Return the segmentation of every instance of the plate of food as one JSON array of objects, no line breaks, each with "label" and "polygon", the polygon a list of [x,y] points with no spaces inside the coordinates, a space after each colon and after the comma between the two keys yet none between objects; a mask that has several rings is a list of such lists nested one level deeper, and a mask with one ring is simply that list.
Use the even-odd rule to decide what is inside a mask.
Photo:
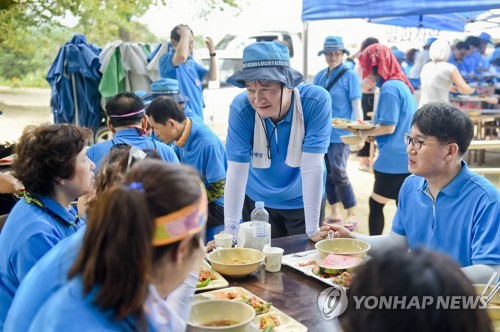
[{"label": "plate of food", "polygon": [[367,129],[371,129],[375,127],[375,126],[372,122],[368,121],[361,120],[357,120],[355,121],[349,122],[348,127],[355,129],[363,129],[363,130]]},{"label": "plate of food", "polygon": [[255,317],[251,323],[245,331],[250,332],[264,331],[272,329],[275,332],[307,332],[307,327],[281,311],[268,302],[256,296],[252,293],[241,287],[230,287],[230,288],[215,290],[195,295],[193,299],[193,304],[208,300],[220,300],[241,301],[251,306],[255,311]]},{"label": "plate of food", "polygon": [[227,287],[229,284],[227,280],[211,267],[209,263],[204,260],[203,259],[202,264],[201,269],[200,269],[198,282],[196,286],[196,292],[201,291],[212,290]]},{"label": "plate of food", "polygon": [[337,118],[333,118],[335,119],[332,119],[332,124],[333,128],[342,129],[344,129],[348,127],[348,124],[352,121],[348,119]]},{"label": "plate of food", "polygon": [[[287,265],[305,274],[323,282],[328,285],[335,287],[349,287],[353,277],[352,269],[363,261],[363,259],[349,256],[350,258],[346,262],[346,256],[337,254],[331,254],[323,260],[316,249],[296,254],[301,256],[295,256],[292,254],[283,256],[282,264]],[[355,263],[352,258],[356,259]]]}]

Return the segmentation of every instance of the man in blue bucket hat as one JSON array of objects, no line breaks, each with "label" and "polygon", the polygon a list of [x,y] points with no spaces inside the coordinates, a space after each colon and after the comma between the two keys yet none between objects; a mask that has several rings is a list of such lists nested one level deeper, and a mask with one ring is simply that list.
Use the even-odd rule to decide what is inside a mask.
[{"label": "man in blue bucket hat", "polygon": [[246,47],[243,52],[243,69],[235,73],[227,79],[228,83],[248,90],[236,96],[230,107],[228,132],[226,145],[228,164],[226,181],[224,207],[225,231],[236,236],[240,220],[250,220],[250,215],[256,201],[263,201],[268,211],[272,237],[277,237],[305,233],[314,241],[318,241],[327,236],[327,232],[320,228],[320,223],[323,219],[324,209],[323,189],[324,185],[324,155],[328,148],[331,129],[331,98],[323,88],[312,85],[299,85],[304,79],[302,74],[290,67],[290,58],[288,49],[285,45],[275,42],[256,42]]},{"label": "man in blue bucket hat", "polygon": [[[344,46],[341,36],[329,36],[325,39],[323,48],[317,55],[323,55],[328,66],[317,73],[314,79],[314,84],[325,88],[330,94],[332,101],[332,117],[354,120],[363,120],[363,115],[361,105],[361,84],[358,75],[343,63],[344,54],[351,54]],[[325,188],[327,200],[330,205],[330,214],[326,219],[331,222],[342,222],[348,227],[352,229],[356,227],[357,221],[355,210],[357,204],[351,183],[346,171],[347,162],[350,152],[350,147],[342,142],[341,135],[352,135],[349,131],[333,127],[330,137],[328,150],[325,159],[327,170],[326,184]],[[340,207],[341,202],[348,215],[347,219],[343,220]]]}]

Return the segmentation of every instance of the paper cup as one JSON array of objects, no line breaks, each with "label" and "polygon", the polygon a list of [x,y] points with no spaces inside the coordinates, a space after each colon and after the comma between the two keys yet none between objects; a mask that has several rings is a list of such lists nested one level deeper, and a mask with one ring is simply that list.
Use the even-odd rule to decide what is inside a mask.
[{"label": "paper cup", "polygon": [[279,272],[281,269],[281,262],[284,250],[284,249],[276,247],[264,247],[263,251],[265,255],[265,267],[266,271],[271,272]]},{"label": "paper cup", "polygon": [[231,248],[233,243],[233,235],[225,233],[219,233],[214,236],[215,243],[217,248],[221,248],[219,247],[226,248]]}]

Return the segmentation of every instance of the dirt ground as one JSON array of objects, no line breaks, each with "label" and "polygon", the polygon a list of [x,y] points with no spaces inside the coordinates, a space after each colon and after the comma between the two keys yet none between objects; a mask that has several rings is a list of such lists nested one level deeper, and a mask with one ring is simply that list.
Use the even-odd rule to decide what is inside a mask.
[{"label": "dirt ground", "polygon": [[[51,94],[49,89],[38,89],[30,88],[14,89],[6,87],[0,87],[0,110],[4,113],[0,118],[0,142],[17,140],[25,126],[32,124],[38,124],[46,122],[52,122],[53,118],[50,108],[50,96]],[[352,154],[348,164],[348,174],[353,186],[357,201],[357,215],[360,221],[357,231],[364,234],[368,234],[368,201],[373,185],[373,175],[358,170],[358,163],[355,156]],[[390,202],[385,208],[384,211],[386,222],[384,233],[390,232],[391,224],[396,208],[394,202]],[[487,152],[485,167],[498,167],[500,164],[500,151]],[[217,135],[222,136],[226,136],[226,128],[220,124],[213,128]],[[490,180],[498,186],[498,177],[491,177]],[[325,215],[329,214],[328,207]]]}]

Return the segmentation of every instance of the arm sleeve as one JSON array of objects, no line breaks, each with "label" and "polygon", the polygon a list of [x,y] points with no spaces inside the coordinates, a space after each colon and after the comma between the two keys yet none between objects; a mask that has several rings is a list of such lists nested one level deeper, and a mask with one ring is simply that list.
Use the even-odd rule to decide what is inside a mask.
[{"label": "arm sleeve", "polygon": [[191,303],[195,293],[196,285],[198,281],[198,272],[189,272],[189,274],[181,285],[174,290],[166,299],[166,305],[171,315],[172,323],[171,321],[172,331],[185,331],[191,308]]},{"label": "arm sleeve", "polygon": [[400,235],[391,231],[389,234],[373,236],[362,235],[360,234],[355,234],[355,238],[368,242],[371,246],[370,252],[383,250],[392,247],[403,247],[408,248],[408,244],[406,236]]},{"label": "arm sleeve", "polygon": [[302,152],[300,167],[302,179],[302,186],[304,205],[304,209],[306,228],[306,233],[310,238],[319,231],[319,221],[323,188],[324,154]]},{"label": "arm sleeve", "polygon": [[363,120],[363,113],[361,103],[361,99],[356,99],[351,102],[354,118],[356,120]]},{"label": "arm sleeve", "polygon": [[233,235],[235,240],[237,237],[237,233],[242,211],[250,163],[243,163],[228,161],[228,166],[226,178],[226,182],[224,200],[224,216],[225,232]]},{"label": "arm sleeve", "polygon": [[487,284],[490,278],[495,272],[500,273],[500,265],[484,265],[472,265],[465,267],[461,268],[462,272],[470,279],[473,284]]}]

